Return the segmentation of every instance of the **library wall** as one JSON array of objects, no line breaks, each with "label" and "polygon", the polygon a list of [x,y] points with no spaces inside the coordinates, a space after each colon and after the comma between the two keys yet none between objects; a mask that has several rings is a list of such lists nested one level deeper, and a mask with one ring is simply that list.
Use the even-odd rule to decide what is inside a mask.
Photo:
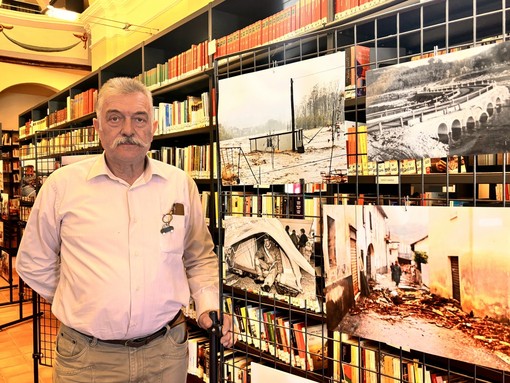
[{"label": "library wall", "polygon": [[65,69],[45,68],[5,63],[0,63],[0,71],[3,73],[9,73],[9,76],[1,76],[0,83],[0,114],[2,117],[3,129],[12,130],[16,130],[19,128],[18,121],[18,115],[23,111],[46,99],[58,91],[63,89],[82,78],[88,71]]},{"label": "library wall", "polygon": [[[509,378],[504,362],[490,363],[505,357],[509,340],[501,330],[497,352],[489,353],[489,359],[470,358],[405,343],[406,327],[400,327],[400,338],[380,339],[386,327],[364,326],[368,333],[359,333],[341,323],[344,317],[377,303],[390,315],[389,323],[409,314],[402,311],[427,308],[428,319],[447,318],[436,326],[458,325],[471,328],[485,308],[479,301],[490,297],[502,311],[492,310],[490,315],[505,315],[506,284],[496,297],[490,296],[489,279],[476,280],[472,266],[482,264],[475,248],[453,255],[439,248],[447,233],[436,226],[430,234],[442,238],[403,245],[392,241],[392,232],[384,229],[385,208],[445,208],[449,217],[453,207],[470,211],[479,205],[506,206],[508,198],[506,167],[499,164],[490,169],[478,166],[478,155],[469,154],[469,158],[414,158],[367,161],[367,70],[438,57],[443,53],[507,39],[509,6],[496,0],[462,3],[449,0],[430,2],[387,0],[360,1],[306,0],[279,3],[261,0],[252,2],[218,1],[194,14],[189,2],[169,3],[169,7],[182,10],[185,19],[140,43],[142,34],[127,32],[134,39],[120,43],[120,34],[105,31],[94,43],[98,58],[109,62],[65,91],[19,116],[21,158],[28,162],[46,155],[39,170],[44,175],[53,170],[55,158],[62,154],[80,154],[99,147],[96,137],[87,135],[94,108],[82,108],[81,95],[95,92],[106,79],[120,75],[137,77],[152,89],[160,126],[149,155],[165,161],[185,160],[186,165],[206,164],[206,168],[184,168],[196,177],[221,259],[224,310],[236,317],[240,341],[233,350],[223,350],[220,367],[227,382],[245,382],[252,361],[314,381],[397,382],[439,381],[439,377],[458,382],[489,382]],[[412,254],[437,250],[440,257],[420,264],[421,281],[444,299],[442,307],[428,306],[397,289],[390,275],[394,258],[402,261],[406,279],[417,275]],[[289,101],[292,87],[302,88],[303,80],[322,69],[329,58],[333,61],[333,88],[328,88],[330,77],[311,92],[295,93],[297,118],[289,123],[291,113],[265,123],[256,120],[266,109],[278,113],[289,106],[256,104],[273,96]],[[383,276],[392,289],[371,300],[366,299]],[[286,78],[288,84],[272,88],[276,81],[261,81],[264,72]],[[474,340],[495,344],[495,337],[480,330]],[[169,111],[187,111],[190,119],[176,121]],[[466,315],[452,299],[465,303],[474,313]],[[22,201],[23,220],[29,215],[31,201]],[[193,366],[190,373],[202,376],[207,366]],[[469,240],[468,232],[458,228],[453,236]],[[448,165],[441,173],[431,171],[443,162]],[[476,186],[486,191],[489,199],[481,199]],[[114,53],[133,44],[133,48],[113,58]],[[357,209],[349,221],[345,207]],[[293,67],[305,67],[306,71],[286,73]],[[340,213],[325,216],[325,206]],[[453,311],[461,324],[448,319]],[[493,281],[504,285],[500,273]],[[200,342],[203,351],[208,351],[202,336]],[[491,251],[504,247],[497,241]],[[507,153],[491,156],[504,160]],[[281,266],[266,259],[278,258]],[[496,224],[493,216],[484,223]],[[237,107],[244,100],[248,108]],[[220,113],[215,115],[218,100]]]},{"label": "library wall", "polygon": [[[194,1],[152,1],[149,8],[143,0],[135,1],[122,1],[114,3],[102,1],[95,1],[83,12],[82,20],[91,34],[91,42],[90,49],[92,70],[97,70],[103,65],[146,40],[172,26],[181,22],[187,17],[207,5],[209,1],[204,0]],[[135,25],[127,30],[122,30],[123,22]],[[119,22],[101,22],[101,18],[118,21]],[[136,25],[144,25],[137,29]],[[101,24],[111,25],[106,26]]]}]

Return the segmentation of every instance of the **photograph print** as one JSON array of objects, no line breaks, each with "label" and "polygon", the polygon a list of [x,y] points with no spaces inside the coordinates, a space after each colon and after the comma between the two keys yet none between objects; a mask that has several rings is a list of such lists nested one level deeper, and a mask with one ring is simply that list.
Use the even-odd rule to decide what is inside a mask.
[{"label": "photograph print", "polygon": [[510,262],[506,233],[510,224],[510,210],[503,208],[483,207],[324,205],[323,214],[323,248],[325,268],[325,294],[328,329],[384,343],[408,350],[414,350],[504,371],[510,371],[510,333],[508,324],[510,315],[510,285],[508,281]]},{"label": "photograph print", "polygon": [[480,46],[391,66],[370,70],[367,74],[367,96],[368,156],[371,161],[444,157],[455,155],[493,154],[507,152],[510,148],[509,132],[510,124],[510,41]]},{"label": "photograph print", "polygon": [[314,243],[311,220],[250,217],[226,217],[224,222],[225,226],[224,254],[225,284],[245,290],[269,294],[287,302],[290,300],[300,306],[306,305],[312,309],[318,307],[316,290],[314,256]]},{"label": "photograph print", "polygon": [[346,182],[347,165],[344,108],[345,60],[344,51],[220,80],[218,86],[218,106],[219,140],[222,185],[240,184],[247,185],[298,183],[302,179],[305,183],[326,182]]}]

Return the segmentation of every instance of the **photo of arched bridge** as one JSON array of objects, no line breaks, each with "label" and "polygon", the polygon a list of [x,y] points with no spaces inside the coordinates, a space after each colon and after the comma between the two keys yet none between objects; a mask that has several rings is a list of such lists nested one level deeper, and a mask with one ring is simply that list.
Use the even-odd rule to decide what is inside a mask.
[{"label": "photo of arched bridge", "polygon": [[501,43],[490,46],[475,48],[386,68],[374,70],[367,80],[367,101],[368,153],[370,160],[381,161],[392,159],[400,159],[507,152],[510,148],[510,68],[508,64],[508,43]]}]

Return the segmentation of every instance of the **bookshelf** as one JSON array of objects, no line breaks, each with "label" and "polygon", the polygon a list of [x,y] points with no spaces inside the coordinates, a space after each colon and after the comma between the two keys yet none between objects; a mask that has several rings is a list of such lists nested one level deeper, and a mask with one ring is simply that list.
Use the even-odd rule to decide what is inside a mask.
[{"label": "bookshelf", "polygon": [[21,186],[20,178],[19,135],[19,131],[13,131],[1,130],[1,123],[0,130],[2,137],[1,155],[2,169],[2,184],[0,225],[1,241],[0,245],[1,257],[1,266],[0,276],[9,284],[1,289],[8,290],[8,298],[0,303],[0,306],[17,304],[19,308],[19,318],[10,322],[0,324],[1,329],[29,320],[33,320],[33,315],[27,315],[24,303],[29,302],[32,296],[31,291],[18,277],[15,267],[15,260],[18,244],[21,237],[21,228],[19,222]]},{"label": "bookshelf", "polygon": [[[508,369],[487,367],[481,359],[463,359],[464,355],[445,355],[439,349],[435,352],[418,347],[403,346],[394,338],[380,341],[368,333],[364,336],[349,335],[349,329],[328,328],[321,334],[325,352],[320,363],[311,370],[299,363],[299,352],[290,357],[282,350],[293,345],[270,331],[278,326],[278,321],[267,314],[276,311],[281,316],[305,322],[310,328],[326,323],[334,316],[341,316],[349,311],[360,291],[352,291],[353,302],[343,301],[344,307],[327,307],[328,296],[336,286],[325,285],[327,256],[324,252],[324,219],[321,208],[325,205],[420,205],[465,206],[469,208],[507,207],[507,153],[490,155],[468,155],[462,163],[453,156],[444,160],[458,162],[458,170],[450,168],[442,173],[409,171],[409,164],[397,163],[391,176],[374,166],[371,174],[363,173],[362,166],[355,167],[340,181],[314,185],[296,174],[297,191],[289,184],[246,182],[231,182],[231,176],[219,188],[219,217],[225,224],[219,227],[218,241],[223,259],[223,292],[225,311],[234,314],[238,323],[240,340],[234,349],[235,359],[225,356],[225,377],[241,365],[248,372],[247,361],[263,364],[313,381],[350,382],[428,382],[445,381],[468,382],[507,381]],[[229,53],[215,59],[215,76],[220,106],[225,99],[222,94],[222,81],[290,64],[341,51],[355,51],[357,47],[368,48],[370,55],[363,65],[373,69],[391,66],[483,45],[488,41],[506,41],[508,34],[508,5],[497,1],[457,3],[450,1],[407,1],[386,3],[372,2],[368,5],[357,3],[356,11],[341,11],[344,1],[334,1],[329,4],[328,21],[319,29],[310,28],[305,34],[291,34],[262,47],[249,47],[238,53]],[[277,218],[283,226],[297,218],[312,222],[314,251],[311,256],[316,270],[316,295],[320,303],[318,311],[290,295],[278,294],[273,288],[268,292],[246,278],[256,279],[256,268],[241,267],[233,254],[258,254],[262,237],[269,237],[280,243],[280,250],[285,248],[284,240],[274,231],[255,230],[252,237],[243,243],[231,241],[231,219],[238,220],[240,226],[248,226],[251,220],[265,226],[265,218]],[[349,81],[353,86],[344,99],[345,121],[353,122],[351,152],[346,153],[356,162],[367,153],[361,145],[367,122],[366,98],[363,81]],[[355,285],[361,290],[381,264],[371,263],[373,249],[367,248],[357,253],[359,264],[348,266],[364,269],[356,282],[342,284],[341,288],[347,290]],[[222,149],[220,132],[220,174],[231,172],[252,158],[246,151],[235,155]],[[350,58],[344,67],[350,77],[360,65]],[[304,215],[296,216],[294,200],[305,201]],[[226,112],[220,108],[217,122],[221,131]],[[427,168],[423,160],[415,160],[415,167]],[[292,330],[292,325],[280,325],[288,335]],[[225,165],[229,166],[229,172],[222,172]],[[259,175],[253,169],[254,179]],[[384,325],[379,332],[385,334]]]},{"label": "bookshelf", "polygon": [[18,135],[18,131],[1,131],[2,137],[1,157],[2,167],[2,193],[1,216],[0,220],[2,228],[1,249],[2,254],[1,275],[8,283],[9,297],[8,304],[16,301],[17,297],[13,297],[18,285],[17,275],[14,269],[13,264],[19,238],[18,220],[19,216],[20,178],[20,167],[19,156]]}]

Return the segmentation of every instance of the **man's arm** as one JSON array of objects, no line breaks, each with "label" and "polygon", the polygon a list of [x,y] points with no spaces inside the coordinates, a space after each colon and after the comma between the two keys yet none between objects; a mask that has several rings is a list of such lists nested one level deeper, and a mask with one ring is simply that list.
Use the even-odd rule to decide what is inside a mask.
[{"label": "man's arm", "polygon": [[60,271],[60,259],[59,254],[60,242],[59,235],[60,229],[55,217],[55,195],[51,180],[48,179],[39,192],[31,211],[18,251],[16,259],[16,269],[21,279],[40,295],[48,301],[52,302],[55,291],[59,281]]}]

